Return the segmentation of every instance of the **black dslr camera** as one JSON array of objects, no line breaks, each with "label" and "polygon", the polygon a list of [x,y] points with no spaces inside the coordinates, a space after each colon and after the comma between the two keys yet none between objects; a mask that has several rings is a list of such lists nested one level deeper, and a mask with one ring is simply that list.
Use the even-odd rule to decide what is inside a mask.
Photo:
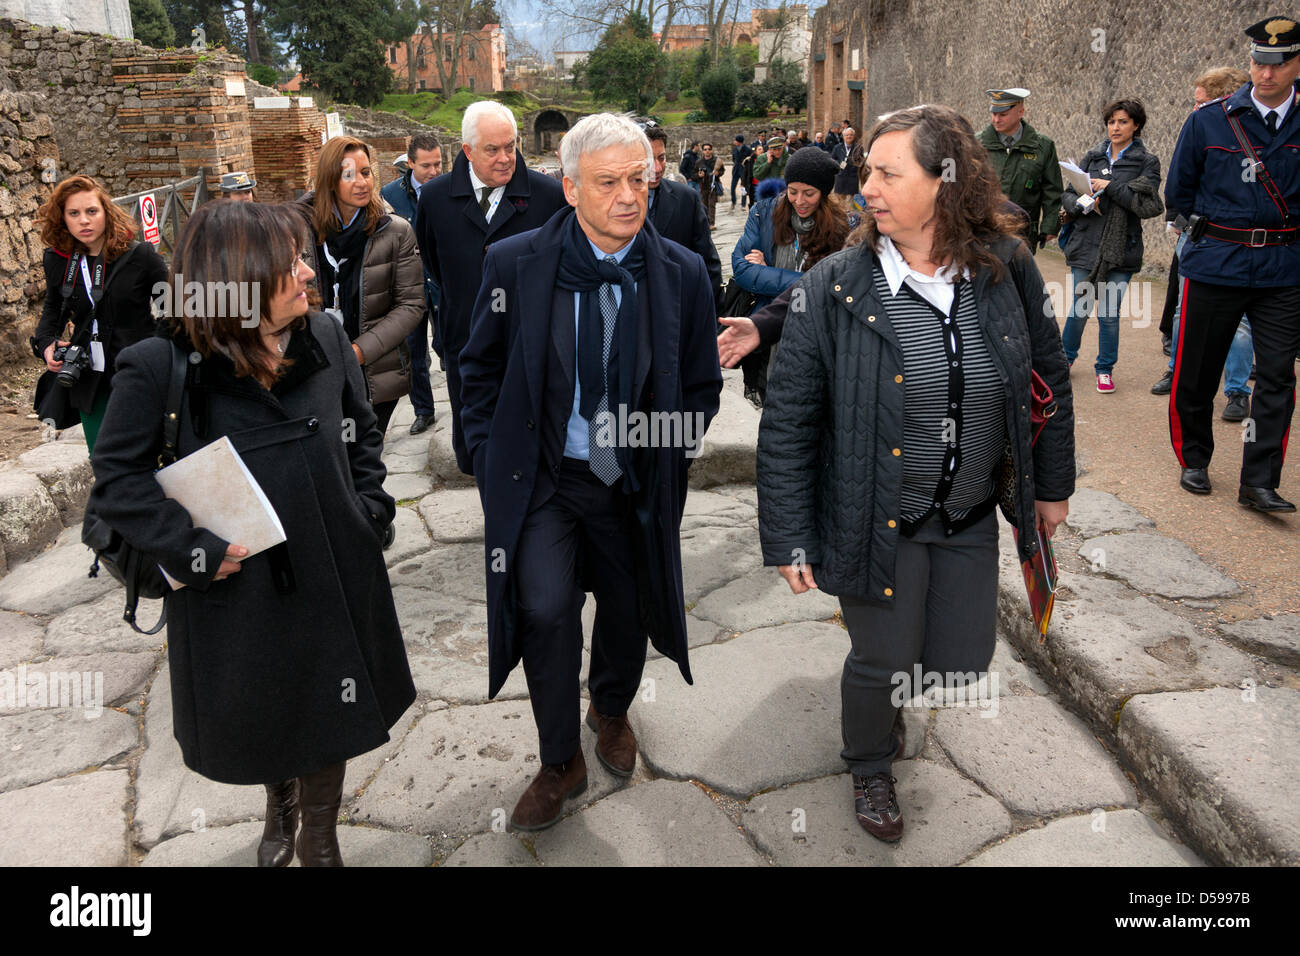
[{"label": "black dslr camera", "polygon": [[84,370],[91,366],[91,359],[85,347],[70,344],[56,347],[52,355],[53,361],[63,361],[63,366],[57,374],[57,380],[60,385],[66,388],[71,388],[75,386]]}]

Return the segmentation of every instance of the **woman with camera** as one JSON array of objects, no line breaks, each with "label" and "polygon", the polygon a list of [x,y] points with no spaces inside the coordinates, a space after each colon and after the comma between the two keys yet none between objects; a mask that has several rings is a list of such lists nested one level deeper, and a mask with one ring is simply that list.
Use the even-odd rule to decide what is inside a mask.
[{"label": "woman with camera", "polygon": [[46,286],[44,307],[32,342],[34,350],[68,393],[69,404],[79,411],[89,452],[93,453],[111,389],[117,354],[122,350],[152,334],[155,325],[150,302],[156,284],[167,281],[166,265],[151,243],[134,241],[135,227],[130,215],[114,204],[105,189],[91,177],[77,175],[62,180],[38,213],[42,240],[47,247],[43,258]]},{"label": "woman with camera", "polygon": [[[336,832],[347,760],[380,746],[415,696],[381,548],[382,531],[394,518],[394,500],[383,491],[382,437],[352,345],[338,321],[308,308],[307,287],[314,275],[302,256],[312,241],[299,214],[286,206],[223,202],[203,205],[186,226],[174,254],[175,283],[258,289],[255,316],[215,314],[174,315],[158,335],[124,351],[93,463],[96,479],[89,502],[95,514],[184,585],[165,597],[175,733],[186,766],[216,782],[266,785],[265,829],[257,851],[258,866],[285,866],[293,859],[299,815],[303,824],[295,848],[303,866],[342,866]],[[183,506],[165,496],[154,475],[163,445],[163,420],[174,363],[174,348],[186,356],[177,452],[184,456],[224,437],[229,439],[275,511],[287,540],[251,557],[241,541],[226,541],[193,522]]]},{"label": "woman with camera", "polygon": [[315,189],[297,201],[308,214],[314,235],[313,265],[325,311],[342,324],[364,373],[369,397],[383,434],[399,399],[410,392],[410,358],[406,338],[421,320],[425,307],[424,274],[411,226],[405,220],[386,211],[373,170],[369,145],[350,136],[333,137],[322,149],[315,176]]},{"label": "woman with camera", "polygon": [[[1010,215],[1002,212],[1000,185],[968,122],[949,107],[923,106],[885,115],[864,140],[867,214],[861,244],[824,259],[798,282],[805,309],[786,325],[772,369],[757,447],[757,491],[764,564],[776,566],[796,595],[815,588],[838,596],[851,646],[841,678],[843,757],[851,773],[856,818],[868,833],[890,843],[902,838],[903,817],[890,769],[902,750],[896,676],[922,672],[946,676],[986,671],[995,647],[999,530],[994,510],[1005,482],[1012,488],[1022,561],[1036,553],[1036,523],[1049,536],[1065,517],[1074,487],[1073,416],[1067,367],[1044,282]],[[1053,391],[1057,409],[1034,444],[1031,429],[1031,376],[1036,370]]]}]

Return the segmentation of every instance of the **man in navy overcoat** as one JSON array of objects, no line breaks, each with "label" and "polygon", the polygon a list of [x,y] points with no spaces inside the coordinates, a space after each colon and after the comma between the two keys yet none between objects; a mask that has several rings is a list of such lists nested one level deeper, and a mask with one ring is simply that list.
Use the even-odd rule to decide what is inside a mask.
[{"label": "man in navy overcoat", "polygon": [[596,755],[608,771],[630,777],[637,747],[626,714],[640,686],[647,639],[689,677],[679,533],[687,489],[687,468],[718,408],[721,385],[711,281],[700,256],[660,237],[646,220],[650,144],[639,128],[627,118],[598,113],[577,123],[561,143],[566,208],[539,229],[495,244],[487,254],[468,343],[460,354],[464,432],[484,508],[491,695],[495,695],[522,658],[540,738],[541,771],[516,805],[511,821],[515,830],[542,830],[560,818],[564,801],[586,789],[586,765],[580,745],[579,702],[582,632],[580,613],[588,591],[596,597],[586,724],[597,732]]}]

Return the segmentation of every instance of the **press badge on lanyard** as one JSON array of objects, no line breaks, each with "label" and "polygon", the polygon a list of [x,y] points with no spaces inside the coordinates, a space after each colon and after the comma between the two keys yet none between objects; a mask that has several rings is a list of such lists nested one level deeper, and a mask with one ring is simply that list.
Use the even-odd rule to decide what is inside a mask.
[{"label": "press badge on lanyard", "polygon": [[344,325],[344,317],[339,303],[340,287],[339,281],[341,265],[349,261],[346,257],[340,260],[336,260],[329,251],[327,243],[322,242],[321,248],[325,257],[330,264],[334,274],[332,307],[322,310],[327,314],[334,318],[340,326]]},{"label": "press badge on lanyard", "polygon": [[88,297],[92,303],[91,320],[91,339],[90,343],[91,367],[93,371],[102,372],[106,370],[105,354],[103,344],[99,338],[99,329],[97,317],[97,307],[103,293],[104,263],[102,259],[96,263],[94,279],[93,280],[85,256],[78,256],[81,272]]}]

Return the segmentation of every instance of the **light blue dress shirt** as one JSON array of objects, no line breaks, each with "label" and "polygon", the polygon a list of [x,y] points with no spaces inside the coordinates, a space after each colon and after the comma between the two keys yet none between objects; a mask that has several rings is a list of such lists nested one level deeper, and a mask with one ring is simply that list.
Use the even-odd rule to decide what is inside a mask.
[{"label": "light blue dress shirt", "polygon": [[[580,401],[581,387],[577,345],[582,307],[581,292],[574,291],[574,328],[575,332],[574,383],[574,392],[571,410],[567,425],[563,456],[583,460],[589,460],[590,452],[589,421],[580,414]],[[633,244],[630,242],[612,255],[620,264]],[[600,261],[607,255],[588,240],[595,257]],[[621,305],[621,285],[612,284],[616,304]],[[593,290],[590,295],[599,296],[599,290]]]}]

